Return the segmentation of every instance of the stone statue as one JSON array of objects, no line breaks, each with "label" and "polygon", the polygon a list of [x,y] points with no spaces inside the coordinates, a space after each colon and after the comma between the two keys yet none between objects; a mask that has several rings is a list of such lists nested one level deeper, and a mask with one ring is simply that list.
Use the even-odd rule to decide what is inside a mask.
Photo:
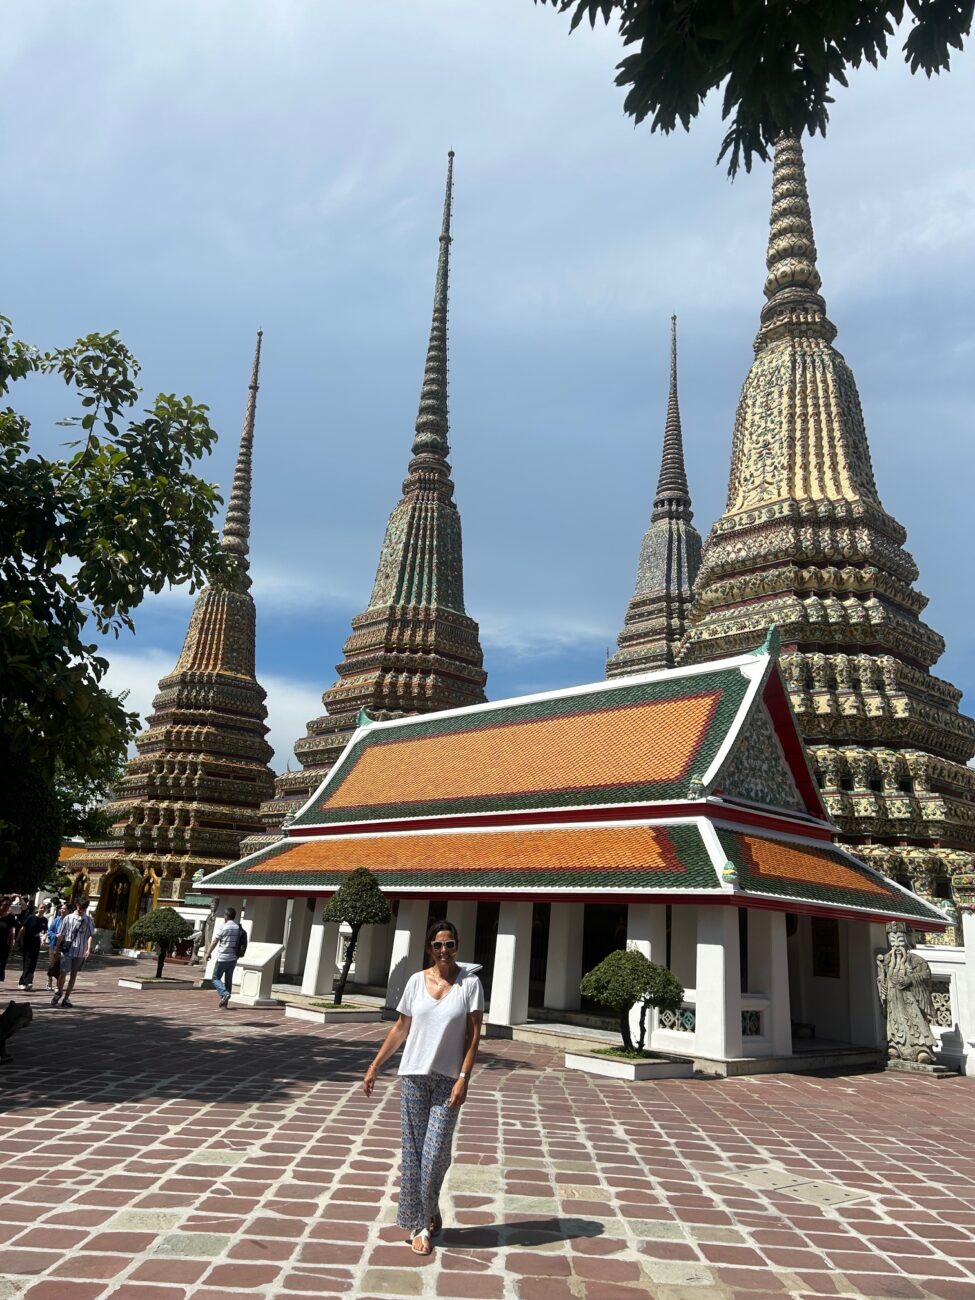
[{"label": "stone statue", "polygon": [[215,896],[210,899],[210,910],[202,925],[202,929],[195,928],[192,936],[193,954],[190,965],[202,965],[204,955],[211,941],[216,924],[219,899]]},{"label": "stone statue", "polygon": [[927,962],[911,951],[906,923],[893,921],[887,927],[889,951],[877,955],[877,983],[882,1006],[885,1012],[889,1059],[933,1065],[936,1041],[931,1029],[934,1013],[932,1002],[932,976]]}]

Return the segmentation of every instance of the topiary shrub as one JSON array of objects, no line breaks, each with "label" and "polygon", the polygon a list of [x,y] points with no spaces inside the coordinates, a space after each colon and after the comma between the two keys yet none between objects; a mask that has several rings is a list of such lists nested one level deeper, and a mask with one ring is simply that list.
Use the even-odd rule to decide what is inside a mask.
[{"label": "topiary shrub", "polygon": [[360,929],[365,924],[387,924],[391,918],[391,909],[373,874],[367,868],[360,868],[353,871],[329,900],[324,909],[324,919],[328,922],[347,923],[351,929],[351,934],[338,984],[335,989],[334,1000],[335,1005],[340,1005],[354,956]]},{"label": "topiary shrub", "polygon": [[637,1050],[643,1051],[646,1035],[646,1018],[650,1007],[676,1012],[683,1004],[684,988],[670,971],[649,961],[643,954],[635,950],[618,950],[611,953],[581,979],[580,990],[582,995],[615,1012],[619,1018],[619,1026],[624,1048],[631,1053],[634,1049],[630,1027],[630,1012],[634,1006],[640,1005],[639,1038]]},{"label": "topiary shrub", "polygon": [[156,979],[162,978],[164,963],[172,945],[180,940],[190,937],[193,932],[193,926],[170,907],[149,912],[134,923],[129,931],[130,939],[155,944],[158,954]]}]

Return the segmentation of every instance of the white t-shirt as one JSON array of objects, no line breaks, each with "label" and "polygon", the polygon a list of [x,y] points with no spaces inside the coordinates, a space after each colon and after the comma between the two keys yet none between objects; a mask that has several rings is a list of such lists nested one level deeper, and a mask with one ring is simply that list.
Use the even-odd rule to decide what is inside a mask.
[{"label": "white t-shirt", "polygon": [[224,920],[215,931],[214,938],[217,944],[215,953],[217,962],[235,962],[237,958],[237,943],[240,927],[235,921]]},{"label": "white t-shirt", "polygon": [[412,1021],[398,1070],[398,1075],[419,1075],[440,1074],[452,1079],[458,1076],[463,1060],[467,1039],[467,1018],[469,1013],[483,1011],[484,997],[482,985],[476,975],[461,967],[452,987],[439,1000],[432,997],[427,989],[423,971],[416,973],[408,981],[396,1011],[410,1017]]}]

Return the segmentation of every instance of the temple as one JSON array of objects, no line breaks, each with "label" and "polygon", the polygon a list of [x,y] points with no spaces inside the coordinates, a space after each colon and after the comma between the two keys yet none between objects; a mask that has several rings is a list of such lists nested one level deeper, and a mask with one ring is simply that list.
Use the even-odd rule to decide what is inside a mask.
[{"label": "temple", "polygon": [[706,540],[680,663],[693,664],[739,652],[759,644],[773,623],[783,642],[782,668],[827,810],[856,854],[946,909],[975,902],[975,771],[965,765],[975,752],[975,722],[959,713],[960,691],[930,671],[944,650],[944,640],[920,619],[927,599],[914,588],[918,568],[904,547],[906,532],[884,509],[877,491],[857,388],[850,367],[832,344],[837,332],[826,313],[816,255],[801,145],[785,137],[776,145],[765,295],[753,362],[738,402],[727,506]]},{"label": "temple", "polygon": [[255,675],[255,605],[250,591],[249,544],[253,445],[262,335],[258,334],[240,444],[220,546],[233,562],[229,579],[206,586],[196,601],[179,659],[171,673],[161,679],[146,729],[136,740],[137,755],[131,759],[106,811],[114,818],[110,838],[71,863],[72,870],[82,864],[74,885],[90,894],[96,926],[112,932],[115,944],[125,946],[129,926],[141,914],[158,905],[179,905],[197,872],[209,872],[238,858],[242,838],[259,827],[258,808],[273,790],[264,692]]},{"label": "temple", "polygon": [[671,317],[670,381],[660,472],[649,526],[642,540],[635,587],[618,640],[618,650],[606,662],[606,676],[610,678],[652,669],[673,667],[682,637],[685,633],[693,585],[700,564],[701,538],[691,521],[693,517],[685,467],[678,395],[676,316]]},{"label": "temple", "polygon": [[387,719],[483,702],[486,679],[477,623],[465,613],[461,525],[448,459],[449,447],[447,342],[453,155],[449,157],[430,334],[409,466],[402,497],[389,516],[369,606],[352,620],[352,632],[344,646],[337,680],[322,696],[327,713],[312,721],[293,749],[302,769],[277,778],[274,798],[260,809],[264,834],[250,837],[241,851],[248,852],[278,838],[278,829],[301,807],[335,763],[355,729],[363,708],[372,718]]},{"label": "temple", "polygon": [[[922,932],[945,927],[943,913],[837,847],[788,703],[772,635],[760,651],[704,665],[643,674],[538,695],[360,726],[322,784],[277,843],[205,878],[201,888],[241,907],[253,940],[284,945],[282,967],[301,975],[303,994],[320,997],[331,989],[338,926],[323,922],[321,903],[353,868],[368,866],[397,910],[393,923],[364,928],[356,953],[357,984],[385,986],[387,1006],[395,1006],[408,975],[422,966],[428,922],[445,915],[458,924],[465,952],[482,964],[491,1032],[509,1033],[533,1016],[580,1011],[580,977],[614,948],[631,945],[674,972],[686,989],[681,1011],[654,1019],[653,1049],[676,1053],[715,1073],[740,1072],[784,1057],[801,1069],[804,1030],[863,1061],[877,1061],[883,1033],[874,986],[874,955],[889,920],[904,920]],[[807,1044],[806,1069],[820,1061],[817,1044]]]}]

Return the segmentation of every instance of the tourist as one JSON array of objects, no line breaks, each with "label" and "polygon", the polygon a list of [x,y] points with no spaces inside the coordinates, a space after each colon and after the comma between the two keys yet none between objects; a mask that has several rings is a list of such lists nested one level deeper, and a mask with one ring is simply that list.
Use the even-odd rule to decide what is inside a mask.
[{"label": "tourist", "polygon": [[224,913],[224,920],[216,929],[206,953],[206,961],[216,949],[216,961],[212,977],[212,983],[219,996],[219,1009],[226,1009],[230,1003],[233,975],[238,958],[242,955],[246,944],[243,929],[236,921],[236,909],[228,906]]},{"label": "tourist", "polygon": [[46,932],[48,923],[47,916],[49,906],[46,902],[39,912],[32,903],[28,903],[18,937],[22,955],[22,974],[19,981],[19,987],[26,991],[32,991],[34,975],[40,952],[42,935]]},{"label": "tourist", "polygon": [[5,895],[0,898],[0,984],[4,983],[6,972],[6,966],[13,940],[15,919],[10,910],[11,898]]},{"label": "tourist", "polygon": [[48,952],[49,956],[47,974],[48,992],[53,992],[60,969],[60,956],[57,941],[60,930],[70,911],[69,905],[65,902],[61,902],[57,907],[54,915],[48,924],[47,932]]},{"label": "tourist", "polygon": [[402,1140],[402,1167],[397,1224],[410,1232],[407,1240],[416,1254],[430,1255],[431,1241],[443,1227],[438,1203],[441,1185],[451,1162],[452,1138],[458,1115],[467,1095],[469,1079],[479,1046],[484,1004],[483,988],[475,973],[480,967],[457,963],[458,931],[450,921],[437,921],[428,930],[425,950],[432,964],[409,978],[397,1008],[399,1015],[366,1072],[363,1084],[366,1095],[372,1095],[379,1067],[405,1044],[399,1068]]},{"label": "tourist", "polygon": [[58,934],[58,953],[60,965],[56,991],[51,1000],[51,1006],[72,1007],[70,996],[74,988],[78,972],[91,954],[94,936],[94,927],[92,919],[87,913],[88,899],[80,895],[76,901],[76,910],[63,923]]}]

